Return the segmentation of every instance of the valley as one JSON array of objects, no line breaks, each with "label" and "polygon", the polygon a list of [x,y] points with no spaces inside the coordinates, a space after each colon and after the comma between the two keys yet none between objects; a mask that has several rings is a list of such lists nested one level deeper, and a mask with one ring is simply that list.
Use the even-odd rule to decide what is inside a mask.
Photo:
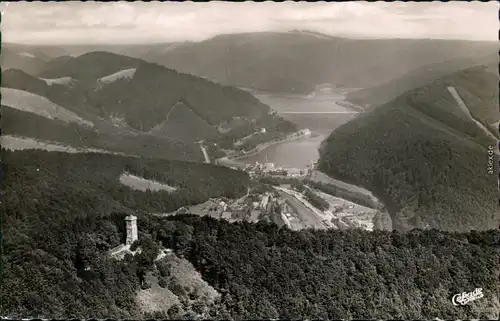
[{"label": "valley", "polygon": [[[136,154],[117,145],[110,150],[108,143],[97,137],[107,135],[115,141],[122,140],[127,136],[146,139],[173,145],[185,144],[198,154],[194,160],[240,168],[257,163],[270,163],[279,170],[307,172],[309,166],[320,158],[324,139],[338,127],[357,119],[366,119],[373,111],[362,112],[363,108],[348,101],[351,94],[358,92],[359,88],[351,89],[325,83],[316,86],[315,90],[307,95],[298,93],[290,94],[274,93],[245,88],[236,90],[232,95],[224,95],[224,99],[242,99],[248,94],[248,103],[259,107],[246,116],[223,116],[214,124],[214,115],[198,109],[196,99],[189,98],[190,91],[179,95],[180,86],[176,93],[178,100],[166,99],[171,105],[162,118],[143,118],[156,114],[154,107],[148,114],[139,114],[131,109],[134,99],[127,103],[126,96],[122,96],[115,107],[106,103],[117,86],[145,86],[137,80],[145,75],[163,78],[166,82],[171,77],[205,83],[210,87],[228,90],[213,83],[186,75],[134,58],[102,52],[93,52],[69,59],[55,61],[40,76],[52,78],[37,78],[17,70],[7,70],[2,92],[4,99],[3,104],[22,113],[31,113],[48,119],[79,125],[75,139],[59,141],[52,139],[59,134],[50,135],[32,132],[34,136],[26,136],[26,129],[17,128],[4,138],[5,149],[19,150],[32,148],[74,153],[78,152],[157,157],[157,153],[151,153],[147,148]],[[477,120],[473,114],[483,117],[471,95],[469,89],[460,89],[465,95],[463,100],[454,86],[447,86],[448,90],[458,107],[466,111],[466,115],[490,138],[497,139],[482,123],[492,122],[492,117]],[[109,62],[106,72],[80,68],[87,63]],[[458,137],[458,127],[452,125],[447,131]],[[387,198],[384,202],[391,212],[395,209]],[[87,87],[93,91],[89,94],[80,95]],[[294,133],[297,128],[306,128],[307,134],[301,131]],[[438,120],[443,121],[444,114],[436,114]],[[331,175],[319,162],[319,169]],[[431,115],[417,107],[419,111],[434,119]],[[465,104],[464,98],[469,100],[470,108]],[[191,123],[194,130],[188,128],[185,124]],[[290,132],[281,131],[284,125]],[[65,126],[64,132],[74,128]],[[350,181],[341,174],[337,177]],[[429,226],[429,223],[418,223],[422,226]],[[91,133],[93,126],[98,135]],[[403,225],[413,224],[406,220]],[[239,110],[234,115],[243,115]],[[311,226],[323,226],[319,223]],[[66,92],[65,99],[61,92]],[[433,94],[432,90],[425,95]],[[289,194],[281,196],[289,198]],[[471,140],[466,143],[471,146]]]}]

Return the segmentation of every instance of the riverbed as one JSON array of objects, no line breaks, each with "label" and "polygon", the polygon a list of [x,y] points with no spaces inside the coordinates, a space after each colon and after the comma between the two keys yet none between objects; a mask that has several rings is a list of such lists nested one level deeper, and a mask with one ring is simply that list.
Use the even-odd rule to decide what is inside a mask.
[{"label": "riverbed", "polygon": [[260,100],[278,112],[280,116],[293,122],[301,128],[308,128],[312,131],[313,135],[295,140],[271,145],[258,154],[251,156],[239,159],[241,163],[252,164],[257,161],[274,163],[278,166],[289,168],[304,168],[312,162],[317,160],[319,156],[318,150],[321,143],[334,129],[356,116],[356,112],[340,105],[335,102],[345,102],[345,96],[348,90],[344,89],[331,89],[325,91],[323,86],[323,88],[310,95],[291,95],[262,93],[253,91],[252,94]]}]

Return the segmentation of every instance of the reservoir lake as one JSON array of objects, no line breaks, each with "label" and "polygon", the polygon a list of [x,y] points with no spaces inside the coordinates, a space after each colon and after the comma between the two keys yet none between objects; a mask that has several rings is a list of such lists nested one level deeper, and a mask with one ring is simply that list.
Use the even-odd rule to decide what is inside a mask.
[{"label": "reservoir lake", "polygon": [[310,129],[313,135],[295,140],[280,143],[269,146],[260,153],[246,158],[239,159],[240,163],[253,164],[257,161],[262,163],[266,161],[285,168],[304,168],[313,161],[317,160],[319,156],[318,150],[322,141],[327,138],[334,129],[356,116],[357,113],[336,103],[345,101],[345,95],[348,91],[344,89],[328,88],[323,88],[310,95],[288,95],[263,93],[252,91],[253,95],[273,109],[277,111],[280,116],[296,124],[301,128],[306,128]]}]

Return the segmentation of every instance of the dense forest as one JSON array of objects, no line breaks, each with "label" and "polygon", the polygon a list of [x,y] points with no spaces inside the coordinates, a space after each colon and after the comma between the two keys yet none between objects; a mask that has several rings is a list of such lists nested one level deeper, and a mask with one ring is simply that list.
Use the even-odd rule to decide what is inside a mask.
[{"label": "dense forest", "polygon": [[[156,212],[167,212],[186,204],[200,203],[210,197],[241,197],[250,186],[253,192],[266,190],[266,186],[251,183],[245,173],[211,165],[157,160],[148,160],[105,155],[52,153],[41,151],[3,152],[2,156],[5,179],[3,184],[2,217],[3,235],[2,262],[3,272],[1,302],[4,315],[12,317],[89,318],[142,318],[135,299],[137,291],[144,287],[145,273],[157,268],[163,276],[168,275],[164,268],[153,262],[159,246],[172,249],[177,256],[187,258],[207,282],[222,295],[219,301],[207,307],[210,318],[218,319],[379,318],[419,319],[424,318],[497,318],[500,305],[494,294],[498,292],[500,232],[495,230],[462,234],[431,230],[416,230],[409,233],[353,230],[347,231],[294,231],[266,223],[235,223],[191,216],[161,218],[150,214]],[[137,214],[142,253],[119,261],[110,258],[107,251],[124,242],[124,216],[130,213]],[[120,185],[117,178],[125,171],[180,188],[175,192],[139,192]],[[449,302],[453,294],[471,290],[482,286],[486,297],[464,307],[456,308]],[[153,317],[192,318],[179,308],[172,308],[167,315],[159,313]],[[160,286],[169,287],[169,283],[160,278]],[[182,296],[183,289],[172,290]]]},{"label": "dense forest", "polygon": [[[122,226],[113,222],[113,213],[120,213],[119,222],[123,223],[123,214],[140,212],[148,214],[173,211],[181,206],[203,202],[212,197],[223,197],[236,198],[244,195],[249,185],[249,179],[246,173],[212,165],[152,159],[142,159],[96,154],[74,154],[40,151],[11,152],[2,150],[3,169],[2,204],[3,251],[2,256],[2,315],[69,317],[114,317],[118,318],[134,316],[134,305],[133,296],[141,281],[141,277],[148,259],[137,256],[137,266],[127,261],[120,263],[109,260],[104,252],[123,242]],[[119,177],[124,172],[130,173],[177,187],[175,192],[139,192],[120,184]],[[100,267],[88,271],[84,268],[89,265]]]},{"label": "dense forest", "polygon": [[[3,199],[6,204],[15,207],[28,201],[23,198],[30,194],[30,201],[42,205],[54,206],[52,215],[57,215],[56,212],[67,210],[64,206],[79,206],[82,201],[88,209],[94,208],[125,209],[159,212],[170,212],[182,206],[201,203],[212,197],[239,197],[246,193],[250,180],[246,173],[219,166],[157,159],[146,159],[98,154],[74,154],[40,151],[30,151],[10,152],[4,151],[3,156],[5,177]],[[177,188],[175,192],[164,192],[147,193],[135,191],[119,183],[119,176],[125,172],[164,183]],[[16,210],[14,215],[19,219],[26,220],[31,215],[30,211]],[[68,203],[67,199],[73,197],[76,203]]]},{"label": "dense forest", "polygon": [[[144,274],[155,268],[154,259],[160,245],[172,249],[177,256],[187,258],[201,274],[222,296],[215,304],[206,307],[210,319],[341,319],[429,319],[437,317],[447,319],[479,318],[486,319],[498,318],[500,307],[497,295],[499,289],[500,232],[495,230],[462,234],[431,230],[415,230],[410,233],[354,230],[294,231],[267,223],[233,223],[189,215],[161,218],[144,213],[138,213],[140,243],[144,251],[134,257],[129,255],[121,262],[110,259],[106,251],[123,241],[125,213],[92,211],[81,217],[73,209],[47,219],[51,209],[39,207],[33,209],[38,222],[15,221],[8,212],[3,252],[4,275],[2,297],[3,314],[14,317],[141,318],[135,297],[138,290],[144,286]],[[454,294],[472,290],[482,286],[485,297],[462,307],[455,307],[450,302]],[[175,306],[167,314],[157,313],[149,317],[179,319],[192,319],[192,315],[179,314],[180,308]],[[162,276],[168,276],[168,270],[160,262],[155,264]],[[162,277],[161,286],[170,287],[166,282]],[[181,295],[183,289],[173,290]]]},{"label": "dense forest", "polygon": [[[373,109],[336,129],[323,144],[320,152],[319,169],[333,177],[367,188],[385,204],[393,220],[394,228],[428,227],[458,231],[494,228],[500,223],[500,213],[498,206],[497,176],[488,174],[487,165],[488,158],[487,147],[496,143],[482,132],[478,126],[463,116],[447,89],[447,85],[455,85],[460,93],[468,93],[466,102],[476,102],[469,107],[473,115],[481,115],[480,120],[487,121],[489,115],[484,111],[490,104],[486,102],[494,95],[489,92],[495,86],[483,87],[483,93],[471,87],[463,79],[485,71],[474,69],[457,73],[453,81],[448,78],[409,92],[386,104]],[[495,173],[498,166],[495,162]]]},{"label": "dense forest", "polygon": [[[352,231],[304,231],[296,232],[263,223],[255,224],[242,223],[232,224],[194,217],[172,218],[175,222],[181,221],[192,228],[192,248],[179,248],[170,236],[160,241],[187,257],[215,289],[224,289],[227,294],[221,306],[224,312],[237,319],[255,319],[266,318],[299,319],[311,318],[336,319],[343,318],[366,319],[377,318],[418,319],[439,317],[444,318],[487,318],[498,317],[500,305],[495,294],[500,290],[498,280],[500,231],[464,234],[416,230],[410,233]],[[482,285],[488,300],[458,309],[449,304],[452,295],[469,288],[473,289]],[[164,225],[159,220],[156,226],[147,227],[155,230]]]}]

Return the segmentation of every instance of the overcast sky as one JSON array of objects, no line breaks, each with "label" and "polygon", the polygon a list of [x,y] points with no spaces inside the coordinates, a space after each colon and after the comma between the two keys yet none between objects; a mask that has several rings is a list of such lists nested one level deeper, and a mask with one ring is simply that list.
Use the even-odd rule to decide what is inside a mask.
[{"label": "overcast sky", "polygon": [[114,3],[68,1],[64,2],[24,2],[2,3],[2,42],[54,44],[61,43],[144,43],[153,42],[198,41],[220,34],[263,31],[286,31],[294,29],[307,29],[326,33],[335,36],[381,38],[438,38],[498,41],[498,4],[494,0],[488,3],[474,2],[455,2],[391,3],[379,2],[319,3],[291,2],[279,3],[267,2],[263,3],[247,2],[243,3],[217,2],[204,3],[118,2]]}]

